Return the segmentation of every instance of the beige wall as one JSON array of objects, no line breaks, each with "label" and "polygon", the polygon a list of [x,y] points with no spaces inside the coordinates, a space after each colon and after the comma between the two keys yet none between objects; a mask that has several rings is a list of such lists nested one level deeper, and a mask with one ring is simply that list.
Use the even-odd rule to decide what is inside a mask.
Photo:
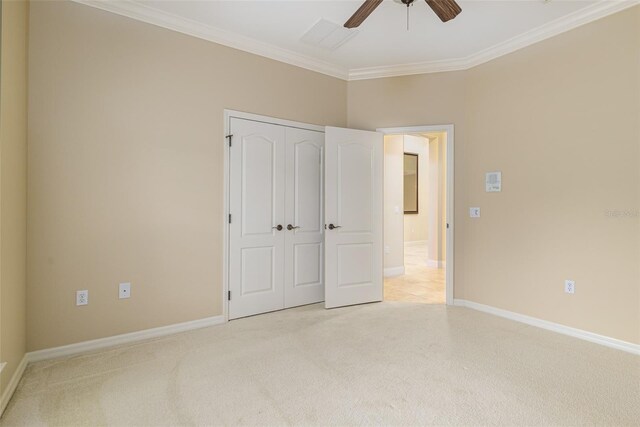
[{"label": "beige wall", "polygon": [[[455,124],[455,296],[640,344],[640,199],[640,5],[576,29],[467,71],[350,82],[348,101],[349,126],[367,129],[428,124]],[[504,190],[500,193],[484,193],[484,172],[502,170]],[[576,294],[569,295],[563,292],[564,279],[576,279]],[[468,217],[469,206],[481,206],[482,218],[473,220]],[[607,216],[607,211],[624,211],[630,215]],[[425,104],[424,99],[442,100]]]},{"label": "beige wall", "polygon": [[428,211],[430,211],[428,202],[429,192],[428,184],[429,158],[429,150],[428,141],[425,137],[410,135],[404,135],[404,152],[409,153],[418,154],[418,214],[404,214],[404,238],[405,242],[424,241],[428,241]]},{"label": "beige wall", "polygon": [[2,17],[0,87],[0,361],[8,363],[1,375],[0,386],[0,394],[4,393],[8,383],[25,353],[26,347],[26,190],[27,170],[26,166],[27,154],[27,55],[28,3],[24,1],[2,1]]},{"label": "beige wall", "polygon": [[403,135],[385,135],[384,140],[384,243],[385,248],[384,263],[384,269],[404,267],[404,259],[403,220]]},{"label": "beige wall", "polygon": [[[455,238],[455,296],[637,343],[640,339],[640,218],[636,215],[606,216],[605,211],[637,212],[640,208],[640,7],[622,12],[467,71],[350,82],[345,82],[76,4],[64,2],[35,2],[31,8],[28,254],[28,349],[34,350],[220,314],[222,229],[222,109],[230,108],[306,122],[343,126],[367,129],[428,124],[455,124],[456,149]],[[484,194],[484,172],[503,170],[503,193]],[[132,299],[118,301],[117,284],[122,281],[132,281]],[[74,307],[74,291],[90,289],[90,306]],[[576,295],[565,295],[562,289],[564,278],[576,279]],[[481,206],[482,219],[468,219],[468,206]],[[599,150],[606,134],[610,150]]]},{"label": "beige wall", "polygon": [[[466,257],[464,267],[480,280],[465,282],[464,293],[466,298],[632,342],[640,343],[640,273],[638,259],[640,252],[640,216],[612,218],[605,214],[611,210],[638,211],[640,207],[640,124],[638,120],[640,80],[640,7],[635,7],[469,71],[466,133],[474,142],[466,147],[467,166],[465,183],[470,187],[467,204],[482,207],[482,219],[471,223],[465,243],[471,256]],[[502,170],[503,190],[500,194],[483,192],[485,172]],[[564,294],[564,279],[576,280],[576,295]]]},{"label": "beige wall", "polygon": [[[28,349],[35,350],[222,314],[223,108],[227,108],[323,125],[346,126],[346,82],[74,3],[64,2],[34,2],[31,8],[30,57],[30,100],[28,250]],[[118,301],[118,282],[132,282],[131,299]],[[75,307],[75,290],[89,289],[89,306]]]},{"label": "beige wall", "polygon": [[446,201],[445,197],[446,177],[446,158],[445,154],[446,146],[446,132],[430,133],[429,146],[429,154],[428,169],[429,175],[428,184],[428,204],[429,208],[428,227],[430,238],[428,242],[428,254],[429,260],[432,266],[443,267],[443,262],[446,258]]}]

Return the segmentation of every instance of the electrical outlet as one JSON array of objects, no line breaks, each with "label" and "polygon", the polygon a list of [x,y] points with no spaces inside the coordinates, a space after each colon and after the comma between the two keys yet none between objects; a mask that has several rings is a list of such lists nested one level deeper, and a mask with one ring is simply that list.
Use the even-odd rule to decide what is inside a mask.
[{"label": "electrical outlet", "polygon": [[120,283],[119,286],[119,299],[123,299],[130,298],[131,288],[131,284],[129,283]]},{"label": "electrical outlet", "polygon": [[565,280],[564,288],[565,292],[566,293],[570,294],[574,294],[575,292],[575,281],[571,280]]},{"label": "electrical outlet", "polygon": [[76,305],[79,306],[84,305],[88,305],[88,290],[80,290],[76,292]]},{"label": "electrical outlet", "polygon": [[384,250],[385,254],[389,254],[391,251],[390,247],[387,245],[385,245]]}]

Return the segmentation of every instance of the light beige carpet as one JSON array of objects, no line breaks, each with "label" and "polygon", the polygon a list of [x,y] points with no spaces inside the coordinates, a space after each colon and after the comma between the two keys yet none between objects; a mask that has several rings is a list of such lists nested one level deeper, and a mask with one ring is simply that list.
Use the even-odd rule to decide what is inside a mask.
[{"label": "light beige carpet", "polygon": [[387,302],[326,311],[316,305],[233,321],[228,324],[75,357],[30,365],[2,420],[2,425],[252,425],[415,425],[434,424],[473,425],[637,425],[640,421],[640,357],[463,308],[396,302]]}]

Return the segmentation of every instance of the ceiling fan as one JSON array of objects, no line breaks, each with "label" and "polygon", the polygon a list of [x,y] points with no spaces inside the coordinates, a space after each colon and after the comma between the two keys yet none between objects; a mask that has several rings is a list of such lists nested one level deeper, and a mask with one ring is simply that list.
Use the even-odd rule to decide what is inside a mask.
[{"label": "ceiling fan", "polygon": [[[441,20],[442,22],[446,22],[456,17],[462,10],[455,0],[425,0],[426,2]],[[353,28],[357,27],[381,4],[383,0],[365,0],[358,10],[351,16],[343,26],[347,28]],[[399,0],[408,7],[413,4],[414,0]]]}]

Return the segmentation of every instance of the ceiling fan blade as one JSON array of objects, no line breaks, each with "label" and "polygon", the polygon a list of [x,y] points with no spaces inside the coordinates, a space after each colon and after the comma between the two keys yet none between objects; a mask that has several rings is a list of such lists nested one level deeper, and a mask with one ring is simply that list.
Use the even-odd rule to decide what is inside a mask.
[{"label": "ceiling fan blade", "polygon": [[349,28],[353,28],[357,27],[378,7],[382,2],[382,0],[366,0],[360,7],[349,19],[344,25],[344,27]]},{"label": "ceiling fan blade", "polygon": [[441,20],[442,22],[446,22],[450,20],[455,18],[462,10],[460,6],[453,0],[426,0],[426,2]]}]

